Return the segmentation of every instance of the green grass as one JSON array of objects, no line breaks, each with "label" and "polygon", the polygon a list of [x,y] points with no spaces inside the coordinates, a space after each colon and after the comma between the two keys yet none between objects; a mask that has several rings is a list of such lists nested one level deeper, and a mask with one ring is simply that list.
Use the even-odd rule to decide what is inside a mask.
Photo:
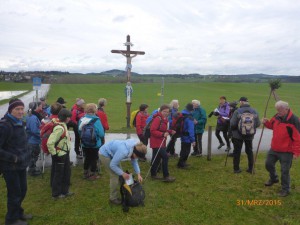
[{"label": "green grass", "polygon": [[[182,110],[187,103],[194,99],[200,100],[202,106],[206,110],[207,114],[217,107],[220,96],[225,95],[229,101],[237,100],[242,96],[247,96],[252,106],[258,110],[262,117],[269,92],[269,86],[266,82],[261,84],[251,83],[165,83],[163,103],[168,103],[173,99],[178,99],[180,103],[180,110]],[[48,95],[48,103],[55,102],[57,98],[61,96],[65,98],[67,102],[67,107],[71,108],[77,97],[83,98],[87,103],[92,102],[96,103],[101,96],[108,100],[108,105],[106,108],[111,129],[110,132],[126,132],[126,110],[124,90],[125,84],[112,84],[100,83],[98,84],[52,84],[51,89]],[[157,83],[145,83],[143,84],[133,84],[134,89],[131,110],[136,110],[141,103],[147,103],[149,106],[149,113],[161,106],[162,98],[156,95],[161,91],[161,84]],[[299,93],[300,84],[296,83],[284,83],[277,93],[282,100],[289,102],[292,109],[296,115],[300,115],[299,101],[300,97],[300,91]],[[266,116],[270,117],[275,114],[274,103],[276,103],[272,97]],[[208,125],[214,126],[217,118],[213,117],[208,120]],[[130,131],[133,132],[132,128]]]},{"label": "green grass", "polygon": [[[4,82],[0,82],[0,91],[12,91],[27,90],[26,92],[22,94],[17,96],[18,97],[22,96],[26,94],[30,91],[31,91],[33,87],[32,84],[28,83],[22,83]],[[1,99],[0,104],[4,104],[10,101],[8,100],[2,100]]]},{"label": "green grass", "polygon": [[[251,175],[245,172],[247,159],[245,154],[241,158],[241,167],[243,171],[241,174],[232,174],[232,161],[230,157],[226,168],[224,167],[225,155],[212,156],[212,161],[208,161],[204,158],[196,158],[190,157],[188,161],[192,166],[187,170],[180,170],[176,168],[177,160],[171,159],[169,164],[170,174],[178,179],[173,183],[165,183],[148,179],[143,183],[146,194],[145,207],[130,208],[129,213],[123,213],[121,207],[108,205],[109,189],[109,175],[105,170],[99,180],[91,182],[82,179],[83,166],[72,167],[71,190],[76,193],[73,197],[55,201],[51,199],[51,191],[49,185],[50,170],[46,170],[44,178],[38,177],[28,177],[28,192],[23,204],[26,213],[32,213],[35,217],[29,224],[73,225],[98,224],[112,225],[161,224],[168,225],[229,224],[300,224],[299,206],[300,196],[300,188],[299,161],[294,161],[291,171],[291,182],[292,186],[291,195],[284,198],[277,197],[277,193],[281,186],[277,184],[272,187],[264,187],[264,182],[268,180],[268,175],[264,167],[265,153],[261,153],[258,157],[256,175]],[[6,193],[4,180],[0,178],[0,217],[2,222],[6,212]],[[238,201],[242,201],[263,200],[269,203],[275,200],[278,205],[237,205]],[[143,177],[147,172],[149,168],[149,163],[140,163]],[[122,164],[123,168],[132,170],[128,161]]]}]

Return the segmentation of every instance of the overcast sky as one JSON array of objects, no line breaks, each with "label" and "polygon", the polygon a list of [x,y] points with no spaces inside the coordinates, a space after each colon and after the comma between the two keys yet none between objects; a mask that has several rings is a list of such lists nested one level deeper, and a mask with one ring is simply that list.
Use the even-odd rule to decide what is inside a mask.
[{"label": "overcast sky", "polygon": [[130,49],[138,51],[146,51],[145,55],[132,58],[132,71],[140,73],[189,73],[212,74],[236,74],[255,73],[300,75],[300,0],[151,0],[10,0],[0,0],[0,70],[10,71],[29,70],[58,70],[74,72],[100,72],[113,69],[119,69],[124,70],[126,66],[126,58],[119,54],[112,54],[111,49],[125,49],[124,43],[129,33],[134,46]]}]

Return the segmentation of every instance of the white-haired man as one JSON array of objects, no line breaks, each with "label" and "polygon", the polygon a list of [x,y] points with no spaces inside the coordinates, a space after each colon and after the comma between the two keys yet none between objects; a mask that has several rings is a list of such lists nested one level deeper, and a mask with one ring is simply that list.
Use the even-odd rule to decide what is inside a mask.
[{"label": "white-haired man", "polygon": [[262,121],[266,127],[273,130],[273,135],[271,143],[271,148],[268,153],[265,165],[270,177],[269,181],[264,186],[271,186],[275,183],[279,182],[275,167],[276,162],[279,160],[281,167],[281,183],[282,189],[279,193],[279,196],[283,197],[287,196],[290,192],[290,176],[289,172],[292,165],[293,156],[297,158],[300,154],[300,125],[299,118],[293,114],[287,102],[282,101],[278,101],[275,106],[277,113],[274,117],[269,120],[264,117]]}]

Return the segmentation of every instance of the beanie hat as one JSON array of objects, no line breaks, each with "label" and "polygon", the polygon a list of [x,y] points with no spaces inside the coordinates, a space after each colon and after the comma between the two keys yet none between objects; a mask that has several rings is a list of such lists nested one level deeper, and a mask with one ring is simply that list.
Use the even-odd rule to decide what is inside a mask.
[{"label": "beanie hat", "polygon": [[186,106],[186,110],[191,112],[192,110],[193,112],[193,104],[192,103],[188,103]]},{"label": "beanie hat", "polygon": [[11,113],[13,109],[17,107],[22,106],[24,107],[24,103],[19,99],[13,99],[9,101],[8,113]]},{"label": "beanie hat", "polygon": [[76,101],[76,105],[80,106],[86,103],[85,102],[83,99],[79,99]]}]

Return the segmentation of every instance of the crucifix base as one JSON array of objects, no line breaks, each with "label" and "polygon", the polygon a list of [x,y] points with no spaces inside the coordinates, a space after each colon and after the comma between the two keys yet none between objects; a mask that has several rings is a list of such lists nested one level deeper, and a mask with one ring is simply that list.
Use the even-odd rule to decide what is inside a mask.
[{"label": "crucifix base", "polygon": [[130,128],[130,112],[131,104],[133,103],[129,102],[126,102],[127,110],[127,117],[126,115],[127,126],[125,127]]}]

